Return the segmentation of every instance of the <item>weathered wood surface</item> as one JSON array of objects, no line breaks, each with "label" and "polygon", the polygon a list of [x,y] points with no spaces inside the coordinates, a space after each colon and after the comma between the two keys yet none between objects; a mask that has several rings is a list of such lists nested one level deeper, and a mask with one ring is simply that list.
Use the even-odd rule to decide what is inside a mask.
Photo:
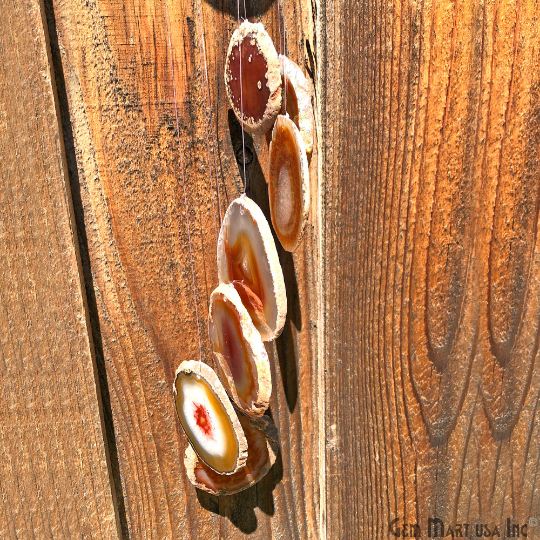
[{"label": "weathered wood surface", "polygon": [[68,182],[43,17],[43,8],[38,0],[1,0],[0,8],[0,329],[0,538],[72,539],[83,538],[107,539],[118,538],[96,383],[96,374],[87,325],[88,319],[80,273]]},{"label": "weathered wood surface", "polygon": [[[501,528],[507,517],[520,524],[540,515],[540,490],[538,486],[540,367],[538,362],[540,257],[538,238],[540,167],[538,153],[540,132],[538,3],[533,1],[397,2],[351,3],[328,0],[323,9],[321,35],[327,36],[319,62],[321,96],[329,113],[321,119],[323,141],[321,159],[326,180],[326,287],[327,502],[328,538],[387,538],[389,521],[400,516],[400,523],[418,523],[427,538],[427,518],[437,516],[447,523],[482,523]],[[538,529],[529,528],[529,537],[539,538]]]},{"label": "weathered wood surface", "polygon": [[[199,358],[198,343],[181,176],[180,155],[175,134],[175,116],[165,0],[51,0],[48,18],[65,117],[66,143],[91,310],[94,315],[98,360],[104,364],[117,452],[113,461],[120,475],[119,507],[125,533],[131,538],[240,538],[251,532],[254,538],[315,538],[319,536],[319,394],[317,274],[318,254],[317,187],[313,187],[312,217],[303,245],[294,256],[280,252],[289,296],[289,315],[283,335],[269,348],[275,389],[270,408],[281,435],[281,453],[271,473],[257,486],[237,496],[216,498],[196,492],[187,479],[182,462],[186,441],[176,418],[172,393],[173,372],[182,360]],[[242,155],[239,125],[229,111],[223,80],[225,53],[236,22],[237,2],[167,1],[181,138],[186,176],[203,357],[211,363],[206,321],[209,295],[217,284],[216,243],[220,220],[229,202],[241,192],[242,181],[235,155]],[[289,1],[286,6],[289,55],[305,68],[313,68],[313,46],[313,15],[306,3]],[[246,137],[247,153],[254,158],[248,166],[249,194],[269,213],[263,173],[267,156],[266,141]],[[277,3],[247,1],[248,16],[253,20],[260,17],[278,44]],[[209,81],[206,86],[201,33],[204,28]],[[317,153],[310,164],[316,176]]]},{"label": "weathered wood surface", "polygon": [[[206,326],[209,294],[217,283],[216,236],[226,205],[241,192],[241,132],[228,107],[223,82],[225,51],[236,22],[236,2],[167,0],[172,48],[168,46],[165,0],[47,0],[47,19],[100,384],[104,394],[102,413],[111,450],[108,478],[87,322],[71,228],[60,139],[39,4],[5,0],[2,11],[0,101],[2,183],[0,304],[3,404],[0,409],[1,471],[0,537],[115,537],[116,527],[111,493],[115,495],[120,534],[132,538],[388,538],[388,522],[418,523],[427,538],[427,517],[440,517],[446,524],[481,523],[503,528],[507,517],[520,524],[540,515],[540,488],[536,478],[540,455],[540,366],[538,362],[540,258],[537,233],[540,207],[539,116],[540,61],[539,6],[534,1],[397,2],[286,1],[288,53],[313,81],[319,138],[312,164],[312,212],[306,237],[295,256],[280,252],[289,296],[289,315],[283,336],[270,348],[275,388],[271,409],[281,436],[281,456],[266,480],[241,495],[219,499],[196,492],[186,479],[182,461],[186,442],[176,419],[171,389],[174,370],[182,360],[199,357],[170,65],[172,51],[186,177],[204,358],[210,362]],[[265,180],[267,141],[247,137],[249,193],[268,213]],[[278,45],[277,2],[245,0],[249,19],[262,20]],[[202,30],[209,74],[205,85]],[[540,527],[529,530],[529,538],[540,537]]]}]

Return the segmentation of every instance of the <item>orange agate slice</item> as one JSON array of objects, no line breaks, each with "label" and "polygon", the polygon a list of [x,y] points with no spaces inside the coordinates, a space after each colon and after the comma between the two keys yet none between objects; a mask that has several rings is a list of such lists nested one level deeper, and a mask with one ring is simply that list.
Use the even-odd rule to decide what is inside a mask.
[{"label": "orange agate slice", "polygon": [[284,87],[281,114],[287,114],[298,128],[303,140],[307,156],[311,155],[313,149],[314,131],[314,118],[311,100],[311,90],[310,85],[299,66],[294,62],[281,54],[279,57],[282,79],[282,83]]},{"label": "orange agate slice", "polygon": [[[231,203],[225,215],[219,235],[217,255],[219,279],[221,283],[242,282],[236,288],[244,290],[245,295],[251,298],[249,307],[257,315],[252,321],[261,334],[263,341],[275,339],[282,331],[286,317],[287,301],[283,275],[273,237],[267,221],[258,205],[244,194]],[[259,323],[262,317],[264,324]]]},{"label": "orange agate slice", "polygon": [[288,116],[279,115],[273,129],[269,153],[269,177],[268,188],[271,218],[277,236],[285,250],[291,252],[295,250],[300,243],[309,212],[309,176],[307,158],[303,140],[297,127]]},{"label": "orange agate slice", "polygon": [[[225,475],[219,474],[205,465],[190,447],[186,449],[184,462],[189,480],[198,488],[215,495],[232,495],[250,487],[263,478],[274,464],[278,449],[277,437],[269,436],[269,431],[251,421],[247,418],[240,415],[239,419],[247,440],[248,448],[248,457],[245,466],[232,475]],[[273,424],[268,420],[269,425],[275,431]]]},{"label": "orange agate slice", "polygon": [[244,282],[234,280],[232,284],[236,290],[243,304],[247,310],[255,326],[262,335],[269,335],[272,333],[266,322],[263,305],[262,302]]},{"label": "orange agate slice", "polygon": [[227,392],[236,405],[249,416],[262,416],[268,407],[272,388],[269,360],[263,341],[240,297],[234,286],[230,284],[221,284],[213,292],[210,298],[209,323],[209,333],[213,348],[213,352],[217,363],[216,371]]},{"label": "orange agate slice", "polygon": [[[229,45],[225,68],[225,81],[226,91],[232,108],[239,121],[243,123],[246,131],[254,133],[265,133],[270,129],[280,109],[282,97],[280,68],[278,56],[272,41],[261,23],[253,24],[245,20],[233,34]],[[240,66],[242,72],[240,77]]]},{"label": "orange agate slice", "polygon": [[206,364],[194,361],[185,361],[179,367],[176,373],[173,389],[178,417],[193,449],[204,463],[210,468],[222,474],[231,474],[244,467],[247,457],[247,443],[236,412],[231,404],[223,387],[214,371]]}]

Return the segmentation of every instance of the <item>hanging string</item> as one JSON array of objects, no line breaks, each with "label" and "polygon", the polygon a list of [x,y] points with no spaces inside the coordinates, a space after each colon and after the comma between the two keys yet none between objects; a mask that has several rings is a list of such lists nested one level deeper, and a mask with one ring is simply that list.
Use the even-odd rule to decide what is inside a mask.
[{"label": "hanging string", "polygon": [[[245,142],[244,129],[243,95],[242,68],[242,39],[239,43],[240,67],[240,93],[241,115],[241,126],[242,140],[243,162],[243,167],[244,185],[243,194],[246,194],[247,185],[246,166]],[[239,28],[240,26],[240,0],[237,0],[237,22]],[[245,0],[244,1],[244,18],[246,15]]]},{"label": "hanging string", "polygon": [[280,0],[277,1],[278,11],[278,27],[279,47],[279,54],[282,55],[282,42],[281,23],[281,17]]},{"label": "hanging string", "polygon": [[[283,20],[283,30],[284,56],[288,57],[287,48],[287,41],[286,18],[286,0],[283,0],[283,8],[282,12]],[[285,109],[286,111],[287,97],[287,70],[285,67],[284,72],[284,89]]]},{"label": "hanging string", "polygon": [[[214,188],[214,180],[212,172],[208,126],[207,95],[208,85],[207,66],[204,39],[204,33],[202,15],[202,10],[199,3],[197,1],[197,11],[200,27],[200,32],[199,39],[203,54],[200,59],[201,67],[202,84],[204,95],[203,107],[205,119],[205,128],[208,163],[212,185],[212,191]],[[216,165],[215,176],[215,183],[217,190],[219,213],[221,223],[221,208],[219,192],[219,182]],[[212,197],[212,204],[214,219],[214,226],[216,241],[218,237],[218,229],[216,221],[216,216],[214,200],[214,194]],[[211,100],[210,102],[210,112],[211,110]],[[203,57],[204,59],[204,66],[203,63]]]},{"label": "hanging string", "polygon": [[[286,45],[286,33],[285,4],[285,0],[283,0],[283,10],[280,9],[281,0],[277,0],[278,8],[278,21],[279,43],[279,48],[280,56],[287,56]],[[281,58],[279,63],[283,66],[284,82],[284,86],[283,109],[288,116],[286,105],[287,103],[287,72],[286,65]],[[282,35],[281,19],[283,15],[283,33]],[[283,42],[283,49],[282,46],[282,40]]]},{"label": "hanging string", "polygon": [[[206,88],[207,96],[210,112],[209,116],[210,120],[210,131],[212,135],[212,142],[213,140],[214,130],[213,124],[211,96],[208,73],[206,52],[205,45],[204,23],[203,23],[201,3],[198,3],[201,25],[201,38],[204,66],[204,77],[205,83],[202,88]],[[219,177],[216,153],[215,143],[213,142],[212,147],[214,165],[214,169],[216,181],[216,186],[218,202],[219,220],[221,225],[222,217],[222,210],[219,186]],[[207,132],[207,145],[208,143],[208,130]]]},{"label": "hanging string", "polygon": [[196,287],[194,265],[190,228],[188,214],[188,208],[185,181],[185,177],[183,155],[179,127],[179,122],[175,83],[173,55],[168,11],[167,4],[167,0],[165,0],[165,9],[167,32],[172,82],[174,104],[176,127],[176,132],[180,158],[181,171],[185,211],[190,258],[192,279],[194,300],[195,312],[196,317],[199,349],[199,370],[202,360],[202,354],[201,337],[198,310],[198,305]]}]

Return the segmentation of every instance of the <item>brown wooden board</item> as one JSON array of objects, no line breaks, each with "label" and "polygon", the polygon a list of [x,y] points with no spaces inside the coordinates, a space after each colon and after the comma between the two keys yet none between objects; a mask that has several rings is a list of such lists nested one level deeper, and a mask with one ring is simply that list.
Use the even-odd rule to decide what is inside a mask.
[{"label": "brown wooden board", "polygon": [[74,229],[71,201],[42,6],[38,0],[1,0],[0,8],[0,329],[0,538],[74,539],[79,538],[111,539],[118,537],[96,381],[96,374]]},{"label": "brown wooden board", "polygon": [[[352,3],[329,0],[324,5],[320,33],[325,39],[319,58],[321,97],[329,114],[321,119],[326,219],[325,253],[326,311],[327,538],[388,538],[390,520],[421,526],[421,538],[428,538],[428,519],[438,517],[447,525],[470,523],[469,534],[475,536],[477,522],[505,537],[507,517],[520,526],[540,516],[540,490],[538,486],[540,367],[537,358],[539,331],[539,189],[539,24],[537,2],[416,2],[412,1]],[[529,526],[529,537],[539,538],[539,530]]]},{"label": "brown wooden board", "polygon": [[[223,79],[225,52],[236,23],[237,3],[202,0],[47,0],[47,19],[56,77],[51,77],[39,3],[5,1],[0,17],[0,108],[2,179],[0,310],[3,403],[0,407],[1,474],[0,537],[115,537],[115,496],[120,534],[132,538],[389,538],[389,525],[418,524],[424,539],[430,517],[475,536],[477,523],[506,535],[506,519],[521,527],[540,515],[538,401],[540,396],[539,335],[539,138],[540,36],[535,1],[397,2],[285,1],[287,52],[313,82],[318,139],[311,163],[311,215],[304,241],[294,256],[279,250],[287,287],[289,313],[283,335],[269,348],[275,389],[270,408],[280,434],[280,455],[269,476],[241,495],[217,498],[194,490],[182,466],[186,441],[176,418],[171,390],[174,371],[181,361],[200,357],[186,223],[190,223],[203,359],[212,364],[206,330],[209,294],[217,284],[216,237],[226,205],[242,191],[240,126],[229,109]],[[266,192],[267,140],[247,135],[248,192],[269,216]],[[90,316],[86,314],[65,182],[62,140],[55,111],[55,79]],[[247,17],[264,22],[279,49],[277,2],[246,0]],[[186,222],[170,62],[172,53],[188,203]],[[111,453],[108,465],[100,421],[99,388],[104,391],[102,412]],[[86,323],[91,322],[98,366],[93,361]],[[204,29],[209,85],[205,84],[202,39]],[[528,527],[528,538],[540,537],[540,528]]]},{"label": "brown wooden board", "polygon": [[[312,214],[302,246],[293,256],[280,250],[289,300],[286,328],[275,344],[269,345],[274,385],[270,411],[279,430],[281,452],[271,472],[260,484],[237,496],[216,498],[197,491],[189,483],[182,463],[186,441],[176,417],[172,389],[175,368],[184,360],[199,359],[199,350],[176,126],[165,0],[51,0],[48,18],[63,108],[68,159],[99,361],[104,363],[116,449],[115,460],[120,477],[119,504],[124,531],[131,538],[241,538],[248,534],[255,538],[316,538],[320,536],[319,425],[321,367],[318,355],[318,259],[320,237],[318,224],[317,151],[312,158]],[[221,218],[229,202],[242,192],[242,179],[236,157],[242,156],[240,126],[230,111],[224,88],[224,63],[229,40],[236,26],[237,2],[167,1],[181,139],[185,172],[203,359],[211,364],[206,322],[209,295],[217,284],[216,241]],[[314,76],[314,15],[310,4],[286,1],[288,54],[301,65],[308,77]],[[267,141],[246,135],[249,193],[269,216],[264,174],[267,157]],[[277,4],[269,1],[246,2],[249,20],[262,20],[277,45],[279,38]],[[206,95],[201,32],[204,28],[210,98]]]}]

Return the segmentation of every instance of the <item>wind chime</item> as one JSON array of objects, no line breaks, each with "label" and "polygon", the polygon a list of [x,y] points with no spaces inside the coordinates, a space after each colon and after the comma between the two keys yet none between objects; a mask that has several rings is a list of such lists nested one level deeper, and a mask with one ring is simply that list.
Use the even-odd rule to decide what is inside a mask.
[{"label": "wind chime", "polygon": [[[199,345],[199,360],[184,361],[177,369],[173,388],[179,420],[189,441],[184,461],[189,480],[200,489],[219,495],[236,493],[258,482],[273,465],[278,450],[277,431],[270,418],[265,416],[272,391],[271,371],[265,343],[274,340],[280,335],[286,319],[287,301],[284,279],[270,226],[258,205],[246,195],[245,147],[244,130],[254,134],[264,135],[270,131],[268,189],[272,225],[285,251],[294,251],[299,244],[308,217],[309,199],[308,158],[312,153],[314,126],[310,87],[300,68],[285,56],[277,53],[273,43],[262,24],[240,23],[240,9],[238,0],[238,25],[229,44],[225,69],[225,87],[232,108],[242,127],[244,193],[230,204],[222,220],[217,245],[217,257],[219,285],[211,294],[208,321],[209,337],[213,352],[215,370],[202,361],[201,335],[198,317],[196,288],[175,83],[168,12],[165,6],[177,134]],[[203,63],[201,64],[209,166],[211,159],[208,131],[208,122],[212,130],[211,107],[200,0],[197,5]],[[214,149],[214,164],[219,216],[221,220],[217,165]],[[281,53],[281,8],[278,0],[278,14]],[[283,17],[283,44],[286,49],[286,29]]]}]

